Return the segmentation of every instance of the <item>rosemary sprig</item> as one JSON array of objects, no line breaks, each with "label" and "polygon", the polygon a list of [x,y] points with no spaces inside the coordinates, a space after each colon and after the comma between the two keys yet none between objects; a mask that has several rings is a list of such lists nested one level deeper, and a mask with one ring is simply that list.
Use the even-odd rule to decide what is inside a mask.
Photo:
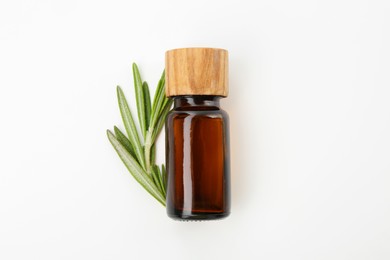
[{"label": "rosemary sprig", "polygon": [[164,124],[165,119],[172,105],[172,100],[165,97],[165,74],[164,71],[158,83],[153,102],[151,102],[149,88],[147,83],[142,81],[137,65],[133,63],[133,71],[134,85],[137,107],[138,117],[141,131],[141,135],[139,135],[128,104],[122,90],[118,85],[117,90],[118,102],[123,122],[126,130],[127,136],[120,131],[118,127],[114,126],[114,133],[107,129],[107,135],[110,142],[129,171],[138,182],[155,198],[165,207],[166,187],[166,171],[163,163],[160,167],[155,164],[155,143],[160,132]]}]

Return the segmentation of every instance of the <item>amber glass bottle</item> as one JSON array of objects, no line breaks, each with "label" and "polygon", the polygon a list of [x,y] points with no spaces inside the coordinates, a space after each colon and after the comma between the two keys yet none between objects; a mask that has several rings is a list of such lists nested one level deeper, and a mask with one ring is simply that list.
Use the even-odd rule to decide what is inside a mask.
[{"label": "amber glass bottle", "polygon": [[228,58],[226,50],[209,48],[187,48],[171,50],[166,53],[166,91],[168,96],[174,99],[174,107],[167,117],[166,122],[166,163],[168,176],[167,187],[167,213],[171,218],[183,220],[206,220],[223,218],[230,214],[230,166],[229,143],[229,125],[227,113],[220,109],[219,101],[221,97],[226,97],[228,89]]}]

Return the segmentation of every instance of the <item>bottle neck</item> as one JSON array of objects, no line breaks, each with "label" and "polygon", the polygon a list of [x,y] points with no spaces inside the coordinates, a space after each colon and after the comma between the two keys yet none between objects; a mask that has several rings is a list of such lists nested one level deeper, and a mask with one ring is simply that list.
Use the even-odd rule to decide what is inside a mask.
[{"label": "bottle neck", "polygon": [[194,108],[201,109],[201,108],[209,110],[214,110],[212,109],[218,110],[220,107],[220,96],[202,95],[188,95],[184,96],[174,96],[174,109],[190,109]]}]

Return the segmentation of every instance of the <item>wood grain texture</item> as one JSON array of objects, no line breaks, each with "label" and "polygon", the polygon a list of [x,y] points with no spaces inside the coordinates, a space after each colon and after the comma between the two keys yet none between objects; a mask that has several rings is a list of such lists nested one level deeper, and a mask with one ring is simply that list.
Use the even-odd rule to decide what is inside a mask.
[{"label": "wood grain texture", "polygon": [[174,49],[166,52],[166,63],[165,67],[166,73],[166,96],[191,95],[214,95],[226,97],[228,94],[228,51],[223,49],[211,48],[183,48],[181,49]]}]

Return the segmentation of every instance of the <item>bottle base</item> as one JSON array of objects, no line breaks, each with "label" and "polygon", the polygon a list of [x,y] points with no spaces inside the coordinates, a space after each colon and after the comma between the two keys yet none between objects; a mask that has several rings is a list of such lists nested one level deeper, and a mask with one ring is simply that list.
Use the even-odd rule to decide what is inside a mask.
[{"label": "bottle base", "polygon": [[219,220],[224,219],[230,215],[230,212],[226,212],[224,213],[193,213],[187,214],[189,213],[183,214],[169,214],[168,212],[168,216],[172,219],[179,221],[200,221]]}]

